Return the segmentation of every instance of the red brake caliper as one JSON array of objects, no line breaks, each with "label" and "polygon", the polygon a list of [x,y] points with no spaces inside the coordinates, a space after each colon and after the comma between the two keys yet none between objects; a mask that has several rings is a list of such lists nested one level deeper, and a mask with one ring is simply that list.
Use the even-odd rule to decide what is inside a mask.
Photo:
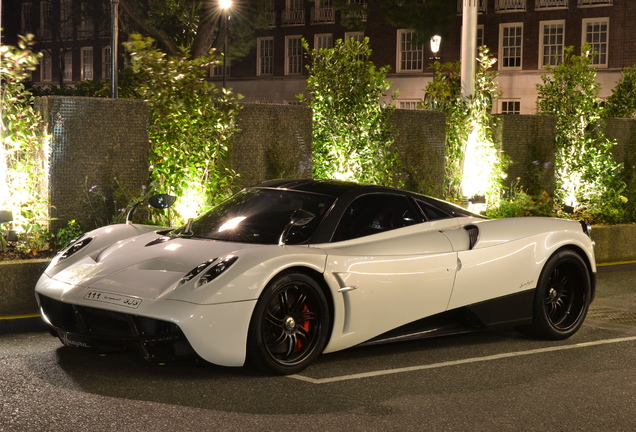
[{"label": "red brake caliper", "polygon": [[[304,344],[303,340],[299,338],[297,338],[297,345],[295,351],[295,352],[299,352],[302,348]],[[301,328],[302,326],[308,335],[309,332],[310,323],[308,320],[303,320],[305,321],[301,324]],[[309,307],[305,303],[302,310],[303,314],[304,317],[306,313],[310,311]]]}]

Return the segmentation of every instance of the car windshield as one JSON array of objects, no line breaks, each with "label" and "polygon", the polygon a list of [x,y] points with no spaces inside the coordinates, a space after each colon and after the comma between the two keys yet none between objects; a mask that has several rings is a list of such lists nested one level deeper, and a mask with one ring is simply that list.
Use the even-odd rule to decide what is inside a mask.
[{"label": "car windshield", "polygon": [[287,244],[300,244],[308,241],[324,215],[336,199],[329,196],[288,190],[268,189],[245,189],[194,220],[190,223],[173,231],[173,235],[237,242],[267,244],[277,244],[283,231],[288,224],[293,213],[297,210],[303,210],[316,216],[311,222],[302,226],[295,227],[289,234]]}]

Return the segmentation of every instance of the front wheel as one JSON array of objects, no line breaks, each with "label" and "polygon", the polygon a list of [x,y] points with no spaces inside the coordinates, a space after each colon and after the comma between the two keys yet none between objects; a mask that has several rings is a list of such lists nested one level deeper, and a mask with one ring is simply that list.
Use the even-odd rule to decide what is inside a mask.
[{"label": "front wheel", "polygon": [[591,299],[591,279],[586,263],[578,254],[570,250],[562,250],[550,257],[541,273],[536,290],[533,308],[533,321],[531,325],[520,328],[522,332],[532,336],[555,340],[566,339],[578,331],[584,321]]},{"label": "front wheel", "polygon": [[283,375],[297,373],[308,366],[323,350],[327,340],[330,318],[328,305],[323,291],[315,280],[303,273],[287,273],[276,278],[266,287],[258,301],[251,320],[248,336],[247,359],[250,365],[268,372]]}]

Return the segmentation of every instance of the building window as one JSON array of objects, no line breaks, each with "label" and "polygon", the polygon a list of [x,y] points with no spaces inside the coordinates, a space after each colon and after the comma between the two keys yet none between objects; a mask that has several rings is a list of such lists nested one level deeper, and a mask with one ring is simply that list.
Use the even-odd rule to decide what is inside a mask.
[{"label": "building window", "polygon": [[81,2],[81,16],[80,25],[78,31],[78,37],[83,38],[88,38],[93,36],[93,20],[91,15],[91,11],[87,2]]},{"label": "building window", "polygon": [[39,36],[44,39],[48,39],[52,37],[52,6],[50,1],[42,1],[40,4],[40,23]]},{"label": "building window", "polygon": [[363,22],[366,22],[367,18],[367,5],[366,0],[348,0],[348,8],[346,11],[342,11],[342,16],[341,18],[345,20],[350,19],[358,19]]},{"label": "building window", "polygon": [[364,33],[362,32],[345,32],[345,35],[344,40],[346,41],[350,39],[354,39],[359,42],[363,42],[364,38]]},{"label": "building window", "polygon": [[47,51],[43,51],[42,54],[43,54],[40,61],[41,77],[41,81],[46,82],[50,82],[52,79],[52,59],[51,54]]},{"label": "building window", "polygon": [[[478,0],[477,6],[478,8],[478,13],[486,13],[487,11],[487,0]],[[463,4],[464,0],[458,0],[457,11],[458,9],[458,13],[460,16],[463,12]]]},{"label": "building window", "polygon": [[599,67],[608,67],[608,51],[609,29],[609,18],[592,18],[583,20],[583,38],[582,45],[586,43],[590,45],[591,49],[590,55],[593,55],[591,65]]},{"label": "building window", "polygon": [[564,39],[564,33],[565,21],[549,21],[545,22],[541,22],[540,27],[541,34],[540,39],[540,51],[541,53],[540,64],[543,68],[548,65],[554,66],[559,64],[563,61]]},{"label": "building window", "polygon": [[520,114],[520,101],[518,100],[501,100],[501,114]]},{"label": "building window", "polygon": [[274,55],[274,41],[273,37],[268,37],[264,38],[257,38],[257,75],[262,76],[273,75]]},{"label": "building window", "polygon": [[333,48],[333,38],[332,34],[316,34],[314,37],[314,49],[328,49]]},{"label": "building window", "polygon": [[500,25],[500,49],[501,55],[500,68],[509,70],[522,68],[522,51],[523,29],[523,23],[508,23]]},{"label": "building window", "polygon": [[476,45],[478,49],[482,46],[485,45],[484,36],[484,25],[477,25],[477,32]]},{"label": "building window", "polygon": [[285,55],[286,62],[285,63],[285,75],[298,75],[302,73],[302,64],[303,50],[301,40],[303,36],[286,36],[285,43],[286,52]]},{"label": "building window", "polygon": [[551,9],[568,8],[568,0],[535,0],[535,10],[546,9]]},{"label": "building window", "polygon": [[305,13],[304,4],[303,0],[286,0],[286,9],[283,10],[281,14],[281,25],[285,26],[294,25],[303,25],[305,22]]},{"label": "building window", "polygon": [[495,0],[495,12],[517,12],[526,10],[526,0]]},{"label": "building window", "polygon": [[267,25],[272,28],[276,26],[276,11],[275,7],[274,0],[269,0],[267,9],[264,11],[266,18]]},{"label": "building window", "polygon": [[110,79],[112,74],[112,52],[110,46],[105,46],[102,51],[102,79]]},{"label": "building window", "polygon": [[72,4],[72,0],[61,0],[60,5],[60,26],[61,38],[66,39],[72,38],[73,34],[73,21]]},{"label": "building window", "polygon": [[402,29],[398,31],[397,44],[397,72],[421,72],[423,69],[423,44],[416,44],[417,32],[413,30],[404,30]]},{"label": "building window", "polygon": [[602,6],[609,6],[613,5],[613,0],[578,0],[578,6],[581,7]]},{"label": "building window", "polygon": [[93,80],[93,47],[85,47],[81,49],[81,80]]},{"label": "building window", "polygon": [[73,80],[73,70],[72,66],[73,58],[73,54],[71,50],[63,51],[60,52],[60,56],[63,62],[61,66],[62,66],[63,75],[63,79],[65,82],[69,82]]},{"label": "building window", "polygon": [[400,109],[404,109],[413,110],[417,109],[419,105],[422,102],[419,100],[399,100],[398,103],[397,107]]},{"label": "building window", "polygon": [[335,23],[335,12],[332,0],[315,0],[315,6],[311,8],[311,24]]},{"label": "building window", "polygon": [[22,3],[21,8],[21,33],[25,35],[28,33],[33,33],[33,6],[31,2]]}]

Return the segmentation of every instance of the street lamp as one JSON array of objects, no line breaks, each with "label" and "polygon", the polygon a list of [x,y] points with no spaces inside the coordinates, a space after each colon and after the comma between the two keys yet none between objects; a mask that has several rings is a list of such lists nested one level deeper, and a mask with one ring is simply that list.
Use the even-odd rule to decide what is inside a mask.
[{"label": "street lamp", "polygon": [[222,66],[223,88],[227,87],[226,86],[226,63],[227,53],[228,31],[228,24],[229,16],[228,11],[232,4],[232,0],[219,0],[219,7],[222,9],[223,13],[223,62]]},{"label": "street lamp", "polygon": [[440,58],[441,57],[437,56],[438,53],[440,48],[442,36],[436,35],[430,38],[430,48],[433,54],[432,60],[439,60]]}]

